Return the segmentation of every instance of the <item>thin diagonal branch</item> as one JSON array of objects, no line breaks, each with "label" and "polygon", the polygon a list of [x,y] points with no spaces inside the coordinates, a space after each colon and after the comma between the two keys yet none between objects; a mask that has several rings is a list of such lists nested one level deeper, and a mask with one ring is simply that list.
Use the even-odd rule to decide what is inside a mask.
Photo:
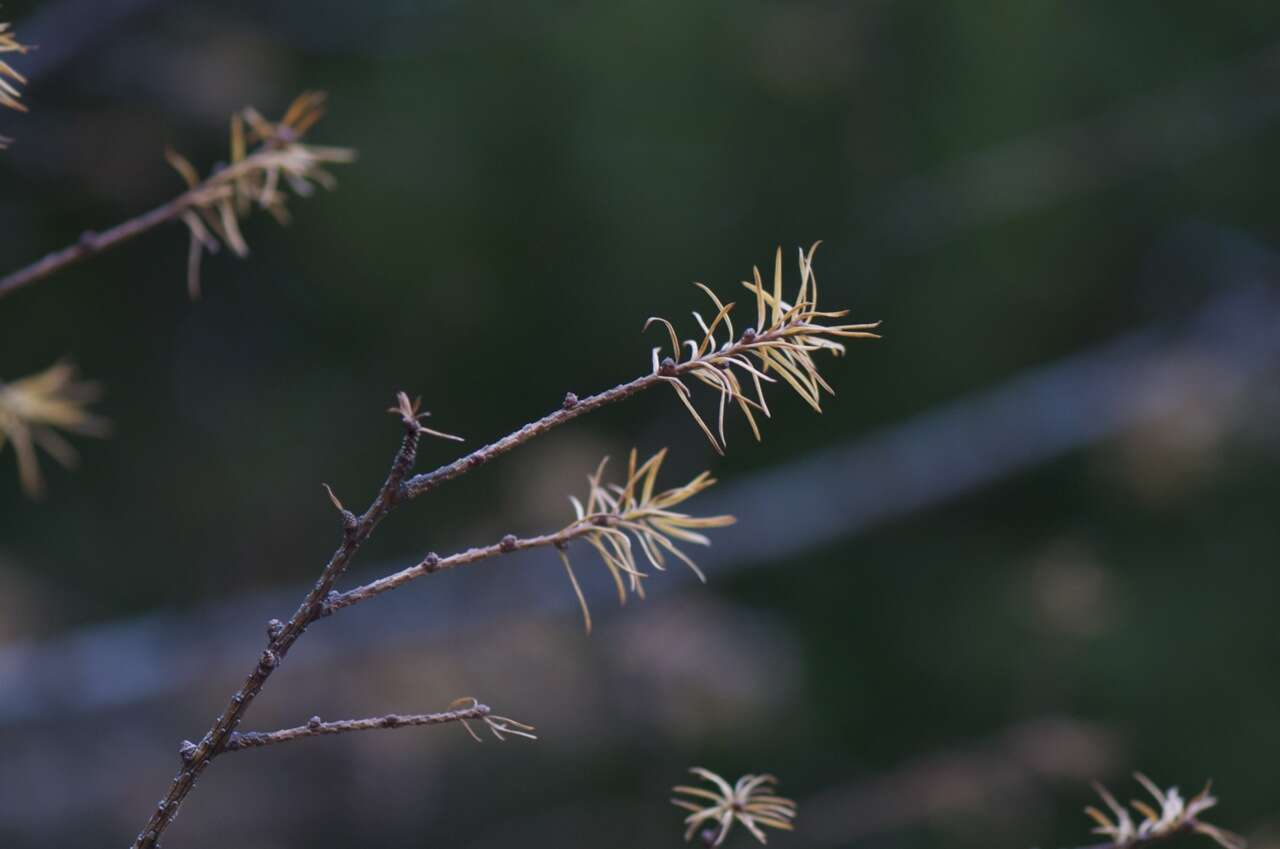
[{"label": "thin diagonal branch", "polygon": [[706,471],[681,486],[656,491],[657,477],[667,452],[665,448],[641,463],[635,450],[631,452],[623,484],[606,484],[603,479],[607,456],[588,479],[590,489],[585,502],[570,497],[576,518],[558,532],[523,538],[508,534],[496,543],[470,549],[442,558],[433,552],[418,563],[348,591],[329,594],[323,615],[381,595],[422,576],[522,550],[552,546],[556,547],[582,610],[587,633],[592,629],[587,601],[577,580],[567,552],[569,542],[581,538],[594,547],[618,588],[620,603],[626,602],[626,587],[643,599],[641,558],[656,571],[666,571],[669,556],[685,565],[704,582],[705,575],[677,543],[709,545],[711,540],[700,531],[732,525],[737,520],[731,515],[696,516],[678,510],[679,505],[717,483]]},{"label": "thin diagonal branch", "polygon": [[568,395],[563,407],[505,436],[431,472],[416,475],[405,482],[400,496],[405,499],[413,499],[434,489],[444,482],[455,478],[547,432],[557,426],[614,402],[623,400],[661,383],[662,378],[652,373],[580,400]]},{"label": "thin diagonal branch", "polygon": [[583,536],[596,530],[595,526],[587,522],[576,523],[557,533],[524,538],[509,536],[497,543],[485,546],[475,547],[445,557],[429,554],[419,563],[347,591],[331,595],[325,605],[326,614],[363,602],[429,574],[474,563],[504,554],[529,549],[552,546],[563,546],[573,539]]},{"label": "thin diagonal branch", "polygon": [[164,204],[102,232],[85,231],[76,243],[50,253],[31,264],[0,278],[0,299],[28,285],[44,279],[79,262],[148,232],[165,223],[180,218],[183,213],[191,209],[200,197],[199,190],[190,190]]},{"label": "thin diagonal branch", "polygon": [[663,360],[653,372],[583,399],[567,398],[564,406],[502,438],[432,471],[416,475],[405,482],[401,495],[405,499],[415,498],[462,474],[508,452],[559,425],[614,402],[624,400],[645,390],[662,385],[675,378],[707,367],[708,362],[738,356],[761,349],[788,337],[790,329],[783,327],[769,332],[757,334],[747,329],[738,340],[720,350],[712,350],[678,364],[669,359]]}]

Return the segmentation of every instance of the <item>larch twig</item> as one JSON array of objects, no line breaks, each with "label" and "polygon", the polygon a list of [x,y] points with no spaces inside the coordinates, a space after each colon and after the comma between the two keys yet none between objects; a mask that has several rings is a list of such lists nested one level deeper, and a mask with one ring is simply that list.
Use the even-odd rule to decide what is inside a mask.
[{"label": "larch twig", "polygon": [[[430,555],[420,563],[343,594],[333,589],[354,555],[384,517],[399,504],[415,498],[575,418],[658,385],[670,384],[717,450],[723,450],[724,402],[731,398],[741,406],[758,437],[750,406],[768,414],[758,380],[773,380],[750,365],[746,355],[756,355],[766,372],[772,368],[816,409],[818,387],[831,389],[818,375],[808,353],[815,350],[844,351],[841,345],[828,337],[872,337],[872,325],[822,326],[814,319],[840,317],[845,313],[818,313],[811,265],[812,250],[801,254],[802,283],[794,306],[782,302],[781,253],[777,257],[773,293],[766,293],[757,270],[755,285],[745,284],[755,294],[759,330],[748,328],[735,337],[728,314],[733,305],[724,306],[712,295],[719,312],[708,327],[695,312],[703,331],[700,342],[687,341],[692,353],[680,363],[681,345],[667,322],[674,355],[660,360],[655,348],[651,373],[582,399],[567,393],[561,408],[436,470],[410,477],[422,435],[457,438],[424,428],[417,404],[400,392],[391,411],[398,416],[406,433],[391,468],[369,507],[357,517],[329,489],[329,496],[342,517],[343,537],[314,586],[288,621],[268,623],[268,645],[242,685],[201,740],[183,747],[183,765],[133,845],[133,849],[154,849],[198,779],[216,756],[234,746],[263,745],[313,735],[294,729],[246,735],[237,731],[243,716],[294,643],[314,620],[399,586],[422,575],[527,548],[563,544],[592,532],[620,534],[607,526],[615,517],[594,514],[591,498],[574,523],[558,533],[520,539],[509,534],[496,544],[471,549],[443,559]],[[721,393],[720,442],[695,411],[680,377],[688,375],[716,388]],[[755,381],[757,399],[745,398],[735,378],[724,376],[736,367]],[[486,716],[486,722],[494,732],[522,734],[516,721]],[[331,733],[367,727],[366,723],[388,720],[384,717],[374,720],[350,720],[333,726]],[[661,454],[651,459],[643,500],[648,499]],[[707,480],[702,478],[673,493],[678,502]],[[626,558],[611,558],[602,550],[612,571],[627,566]],[[719,345],[714,335],[722,320],[730,339]],[[630,483],[619,491],[619,504],[632,502]],[[703,521],[722,525],[724,516]],[[635,532],[639,523],[630,522],[628,528]],[[766,320],[766,306],[771,308],[772,318]],[[493,719],[510,723],[495,727]],[[670,513],[662,521],[673,524]],[[592,489],[599,486],[598,472]]]}]

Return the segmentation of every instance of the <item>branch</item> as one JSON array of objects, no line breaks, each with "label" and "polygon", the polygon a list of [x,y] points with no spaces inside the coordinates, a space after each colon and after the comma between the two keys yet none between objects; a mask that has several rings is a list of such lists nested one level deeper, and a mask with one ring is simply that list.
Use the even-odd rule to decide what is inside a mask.
[{"label": "branch", "polygon": [[502,438],[428,473],[419,474],[406,481],[400,495],[404,499],[416,498],[436,488],[442,483],[460,476],[492,459],[502,455],[559,425],[614,402],[623,400],[659,384],[664,379],[653,373],[580,400],[572,393],[567,394],[562,408],[526,425]]},{"label": "branch", "polygon": [[[224,751],[246,711],[293,644],[313,621],[338,609],[379,594],[437,569],[442,561],[429,556],[419,564],[345,594],[332,594],[334,585],[364,541],[387,513],[401,502],[424,493],[541,434],[584,413],[626,398],[668,378],[657,372],[577,402],[570,393],[561,410],[548,415],[503,438],[429,474],[406,480],[414,464],[419,439],[424,430],[416,407],[403,392],[398,395],[399,404],[391,409],[400,417],[406,433],[386,479],[369,507],[358,518],[330,491],[330,496],[343,518],[344,537],[312,589],[286,624],[273,620],[268,626],[269,645],[256,665],[201,741],[184,750],[184,764],[131,849],[154,849],[198,778],[216,755]],[[588,527],[576,524],[558,534],[520,540],[508,536],[495,545],[466,551],[450,557],[447,568],[474,562],[504,552],[559,543],[585,533]]]},{"label": "branch", "polygon": [[[809,352],[820,350],[838,353],[845,349],[830,337],[871,338],[873,325],[822,326],[817,320],[845,315],[816,310],[816,286],[810,265],[813,249],[801,256],[802,280],[794,306],[782,302],[781,251],[777,252],[774,292],[766,293],[757,270],[755,285],[743,284],[756,295],[758,331],[749,327],[735,338],[727,308],[708,290],[719,311],[709,328],[695,312],[703,331],[699,342],[688,341],[692,353],[685,362],[660,357],[654,348],[652,373],[582,400],[567,393],[562,408],[435,471],[410,478],[420,437],[424,434],[457,439],[423,427],[417,404],[400,392],[391,411],[399,417],[406,433],[385,480],[370,506],[358,517],[346,509],[330,489],[329,495],[343,519],[344,539],[323,570],[319,579],[287,623],[272,620],[268,625],[268,648],[201,741],[183,749],[184,764],[131,849],[154,849],[198,778],[214,757],[227,749],[245,712],[299,636],[317,618],[440,568],[441,560],[429,556],[422,563],[342,595],[332,589],[356,552],[390,510],[574,418],[662,383],[669,383],[717,450],[722,450],[725,400],[738,402],[758,436],[750,407],[769,413],[758,381],[774,381],[749,364],[745,355],[756,355],[766,372],[772,368],[817,410],[818,387],[830,388],[817,374]],[[591,532],[622,533],[606,526],[614,519],[593,513],[600,487],[597,472],[591,497],[575,523],[559,533],[521,540],[509,535],[495,545],[469,550],[449,558],[450,567],[521,549],[559,544]],[[720,443],[695,411],[680,376],[688,374],[721,391]],[[620,550],[612,556],[601,546],[601,553],[623,592],[620,573],[627,572],[634,583],[641,576],[631,565],[632,556]],[[656,497],[669,507],[711,482],[705,474],[682,488]],[[636,505],[633,481],[615,499],[604,497],[605,508],[626,510],[623,520]],[[637,470],[632,456],[632,475],[648,473],[641,501],[648,501],[661,453]],[[731,369],[735,367],[750,375],[756,388],[756,399],[744,397]],[[698,542],[698,535],[681,529],[678,514],[665,513],[662,524],[676,526],[667,533]],[[654,529],[643,527],[643,515],[637,515],[628,529],[656,537]],[[720,346],[713,335],[723,320],[730,339]],[[683,526],[709,527],[724,523],[724,516]],[[674,358],[679,358],[681,346],[668,323],[670,333]],[[649,559],[661,568],[660,561],[642,544]],[[501,730],[519,734],[512,721]],[[696,570],[692,563],[671,548],[671,552]],[[766,305],[773,315],[766,321]]]},{"label": "branch", "polygon": [[[246,750],[317,736],[340,734],[359,731],[434,725],[461,722],[474,739],[480,740],[466,720],[481,719],[498,740],[502,740],[504,732],[535,740],[530,732],[532,727],[506,717],[494,716],[490,707],[468,698],[471,706],[436,713],[403,715],[393,714],[376,717],[325,722],[318,717],[312,717],[305,725],[268,732],[234,732],[228,739],[222,753]],[[184,757],[195,749],[195,744],[188,743],[183,747]]]},{"label": "branch", "polygon": [[412,499],[431,491],[443,483],[504,454],[559,425],[609,404],[629,398],[647,389],[662,385],[698,370],[706,369],[711,361],[734,358],[753,351],[764,350],[786,339],[791,333],[786,326],[757,335],[748,328],[738,340],[718,351],[711,351],[678,364],[668,358],[657,364],[652,373],[580,400],[571,393],[567,395],[563,407],[502,438],[433,471],[416,475],[406,481],[401,493],[403,499]]},{"label": "branch", "polygon": [[442,724],[470,719],[481,719],[490,713],[490,708],[482,703],[471,708],[430,714],[401,715],[391,714],[385,716],[325,722],[314,716],[306,725],[269,732],[235,732],[228,739],[223,752],[231,752],[288,742],[309,737],[379,729]]},{"label": "branch", "polygon": [[561,547],[571,540],[592,532],[596,527],[589,523],[577,523],[557,533],[525,538],[519,538],[508,535],[499,542],[488,546],[476,547],[442,558],[433,553],[429,554],[419,563],[345,592],[332,594],[327,600],[322,616],[370,599],[401,586],[419,577],[452,568],[467,565],[499,555],[527,549],[551,546]]},{"label": "branch", "polygon": [[588,478],[589,491],[584,501],[571,496],[576,519],[557,532],[523,539],[509,534],[493,545],[469,549],[442,559],[433,552],[417,564],[344,593],[331,593],[326,603],[325,614],[374,597],[424,575],[516,551],[549,546],[556,547],[582,611],[586,633],[591,633],[591,617],[586,599],[567,553],[569,541],[582,538],[596,550],[618,589],[620,603],[625,603],[627,587],[643,599],[644,595],[639,551],[648,565],[658,571],[665,571],[671,557],[681,562],[705,583],[705,575],[679,544],[710,545],[710,540],[702,531],[734,524],[737,520],[731,515],[695,516],[677,509],[681,504],[717,483],[706,471],[681,486],[658,491],[655,486],[667,452],[664,448],[641,463],[636,451],[632,449],[622,484],[604,483],[607,456]]},{"label": "branch", "polygon": [[[187,183],[189,190],[164,204],[100,233],[86,230],[76,242],[0,279],[0,298],[178,218],[187,225],[191,240],[188,264],[188,285],[193,298],[199,291],[199,263],[203,253],[217,251],[224,245],[243,257],[249,252],[237,223],[254,205],[266,210],[283,223],[288,218],[281,181],[303,197],[313,191],[311,181],[330,187],[334,178],[320,166],[327,163],[345,163],[354,160],[354,150],[304,145],[299,141],[323,114],[324,94],[309,91],[296,98],[278,124],[267,122],[251,107],[233,115],[231,123],[231,163],[200,180],[194,168],[178,154],[167,150],[166,157]],[[260,141],[253,151],[246,154],[246,143]],[[246,135],[245,122],[251,127]]]},{"label": "branch", "polygon": [[[835,392],[820,376],[810,354],[819,350],[838,355],[846,350],[837,338],[875,339],[879,323],[823,325],[824,320],[843,318],[848,311],[818,311],[817,286],[811,263],[817,242],[806,252],[800,251],[801,282],[793,303],[783,301],[782,250],[776,252],[773,287],[768,292],[758,269],[754,269],[754,283],[743,281],[743,286],[754,296],[757,324],[735,335],[730,314],[736,303],[723,303],[709,288],[696,283],[710,298],[718,311],[709,325],[694,311],[701,333],[682,343],[672,325],[663,318],[649,318],[644,327],[657,322],[667,328],[672,354],[659,360],[660,347],[652,349],[652,373],[582,400],[569,393],[562,408],[495,442],[432,472],[416,475],[404,485],[402,497],[413,498],[580,415],[660,384],[669,384],[715,450],[724,454],[724,424],[727,401],[738,404],[758,441],[761,435],[752,410],[770,416],[760,382],[784,381],[818,413],[820,391]],[[719,440],[693,406],[690,391],[681,379],[687,375],[719,391]],[[722,345],[715,334],[722,325],[728,338]],[[742,390],[748,378],[755,391],[754,396]],[[750,355],[755,357],[762,371],[751,364]],[[685,345],[691,353],[681,362]]]}]

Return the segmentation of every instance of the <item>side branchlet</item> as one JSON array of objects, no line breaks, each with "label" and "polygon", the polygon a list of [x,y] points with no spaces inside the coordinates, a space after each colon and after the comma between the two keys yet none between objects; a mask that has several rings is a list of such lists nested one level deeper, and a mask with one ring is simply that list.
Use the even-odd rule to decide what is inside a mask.
[{"label": "side branchlet", "polygon": [[[383,729],[394,729],[454,723],[460,723],[470,735],[480,743],[481,739],[471,727],[468,721],[481,720],[499,741],[509,734],[536,740],[533,727],[506,717],[494,716],[490,707],[471,697],[455,700],[444,712],[421,714],[389,714],[367,718],[324,721],[318,716],[312,716],[304,725],[267,732],[232,732],[218,754],[268,746],[313,737]],[[185,761],[189,761],[196,747],[187,740],[179,750]]]}]

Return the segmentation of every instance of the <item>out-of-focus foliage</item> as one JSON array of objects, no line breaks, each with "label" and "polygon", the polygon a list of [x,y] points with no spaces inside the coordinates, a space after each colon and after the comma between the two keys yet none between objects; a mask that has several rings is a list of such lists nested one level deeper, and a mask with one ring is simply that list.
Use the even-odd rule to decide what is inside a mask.
[{"label": "out-of-focus foliage", "polygon": [[1246,844],[1241,837],[1204,821],[1199,818],[1200,814],[1216,806],[1218,800],[1210,794],[1210,785],[1185,802],[1176,786],[1163,790],[1142,773],[1135,773],[1135,779],[1150,793],[1159,809],[1139,799],[1130,803],[1142,818],[1136,825],[1132,816],[1104,786],[1095,783],[1095,789],[1110,812],[1111,816],[1092,806],[1086,806],[1085,811],[1096,824],[1094,833],[1104,835],[1118,846],[1132,845],[1137,842],[1161,840],[1182,832],[1192,832],[1209,837],[1223,849],[1242,849]]},{"label": "out-of-focus foliage", "polygon": [[796,814],[795,801],[776,795],[776,778],[771,775],[744,775],[731,785],[722,777],[704,768],[694,767],[689,771],[713,786],[715,790],[685,785],[676,785],[672,791],[682,797],[671,799],[673,804],[691,812],[686,818],[686,842],[703,829],[710,829],[708,845],[717,846],[722,844],[735,823],[741,823],[760,843],[768,843],[762,825],[791,832]]},{"label": "out-of-focus foliage", "polygon": [[19,481],[23,490],[32,497],[40,497],[44,491],[44,479],[40,471],[36,448],[40,447],[64,466],[70,468],[77,464],[79,455],[76,449],[59,434],[58,430],[104,437],[110,428],[106,420],[89,412],[86,406],[99,397],[99,387],[95,384],[78,380],[74,364],[60,361],[38,373],[8,383],[0,382],[0,449],[11,444],[16,459]]},{"label": "out-of-focus foliage", "polygon": [[301,140],[323,116],[325,96],[322,92],[306,92],[295,98],[278,122],[269,122],[250,106],[232,115],[230,126],[230,164],[201,180],[196,168],[183,156],[170,148],[165,151],[166,158],[194,194],[190,209],[181,216],[189,231],[188,290],[194,299],[200,292],[200,265],[204,252],[216,253],[225,245],[242,259],[250,253],[238,221],[256,207],[268,211],[281,225],[290,222],[285,186],[301,197],[311,196],[317,184],[328,189],[336,188],[336,178],[323,166],[353,162],[357,153],[349,148],[303,144]]},{"label": "out-of-focus foliage", "polygon": [[[28,111],[20,101],[21,91],[15,86],[27,83],[25,77],[6,61],[0,60],[0,106],[20,111]],[[0,53],[26,53],[30,48],[18,41],[16,34],[11,31],[11,23],[0,22]]]},{"label": "out-of-focus foliage", "polygon": [[[26,83],[26,79],[22,74],[6,61],[0,59],[0,106],[22,112],[27,111],[27,107],[20,101],[21,91],[18,86]],[[0,54],[9,53],[25,53],[31,48],[17,40],[16,34],[11,29],[11,24],[7,22],[0,22]],[[0,135],[0,149],[4,148],[10,140]]]}]

